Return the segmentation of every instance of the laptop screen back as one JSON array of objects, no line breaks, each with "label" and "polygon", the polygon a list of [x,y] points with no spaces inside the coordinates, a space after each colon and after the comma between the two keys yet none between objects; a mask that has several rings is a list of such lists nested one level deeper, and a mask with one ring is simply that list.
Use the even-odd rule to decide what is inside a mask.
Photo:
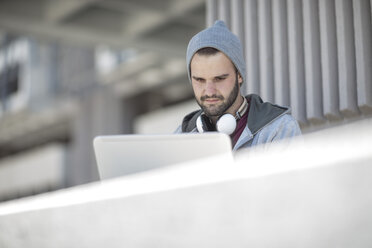
[{"label": "laptop screen back", "polygon": [[99,136],[94,139],[94,147],[99,174],[101,179],[106,179],[136,173],[153,169],[174,164],[182,163],[209,157],[215,155],[232,155],[231,141],[229,136],[221,133],[206,133],[202,134],[180,134],[158,135],[127,135]]}]

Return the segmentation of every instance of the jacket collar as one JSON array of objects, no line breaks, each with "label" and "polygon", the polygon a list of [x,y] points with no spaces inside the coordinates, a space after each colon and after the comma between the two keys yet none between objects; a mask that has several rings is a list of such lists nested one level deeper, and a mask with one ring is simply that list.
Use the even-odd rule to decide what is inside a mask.
[{"label": "jacket collar", "polygon": [[249,107],[248,120],[247,125],[254,136],[258,131],[278,117],[283,114],[289,112],[289,108],[281,106],[267,102],[263,102],[259,95],[253,94],[249,94],[251,95],[246,96],[249,103]]}]

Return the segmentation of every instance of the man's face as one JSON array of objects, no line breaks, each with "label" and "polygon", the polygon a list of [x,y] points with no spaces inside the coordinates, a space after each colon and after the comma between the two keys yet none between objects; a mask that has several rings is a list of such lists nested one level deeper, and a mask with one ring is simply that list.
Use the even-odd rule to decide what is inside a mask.
[{"label": "man's face", "polygon": [[229,58],[221,52],[211,55],[203,55],[195,54],[192,59],[190,64],[191,72],[191,79],[195,97],[198,103],[208,117],[218,117],[225,113],[233,113],[230,108],[236,100],[239,95],[240,87],[242,80],[241,76],[237,74],[233,65]]}]

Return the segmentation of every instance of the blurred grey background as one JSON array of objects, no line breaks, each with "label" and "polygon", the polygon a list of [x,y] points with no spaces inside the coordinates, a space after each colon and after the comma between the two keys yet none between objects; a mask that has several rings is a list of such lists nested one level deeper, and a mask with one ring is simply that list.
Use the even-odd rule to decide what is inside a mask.
[{"label": "blurred grey background", "polygon": [[186,73],[185,56],[187,43],[192,36],[218,19],[223,19],[235,34],[241,38],[245,51],[248,76],[243,88],[244,94],[259,93],[264,100],[290,106],[304,133],[311,132],[372,117],[372,39],[371,0],[318,1],[308,0],[186,0],[65,0],[0,0],[0,201],[4,201],[95,181],[98,177],[92,143],[94,136],[107,134],[158,133],[172,133],[180,123],[185,114],[197,108]]}]

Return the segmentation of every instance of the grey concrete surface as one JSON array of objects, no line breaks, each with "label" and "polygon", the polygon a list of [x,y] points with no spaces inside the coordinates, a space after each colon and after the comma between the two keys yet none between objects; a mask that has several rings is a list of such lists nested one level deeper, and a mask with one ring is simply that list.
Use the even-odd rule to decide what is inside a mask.
[{"label": "grey concrete surface", "polygon": [[84,185],[47,194],[0,204],[0,247],[372,247],[372,195],[370,191],[372,184],[372,150],[370,144],[372,136],[372,119],[308,135],[303,139],[290,144],[286,143],[243,151],[236,155],[235,163],[224,164],[217,157],[191,164],[182,164],[107,181]]}]

